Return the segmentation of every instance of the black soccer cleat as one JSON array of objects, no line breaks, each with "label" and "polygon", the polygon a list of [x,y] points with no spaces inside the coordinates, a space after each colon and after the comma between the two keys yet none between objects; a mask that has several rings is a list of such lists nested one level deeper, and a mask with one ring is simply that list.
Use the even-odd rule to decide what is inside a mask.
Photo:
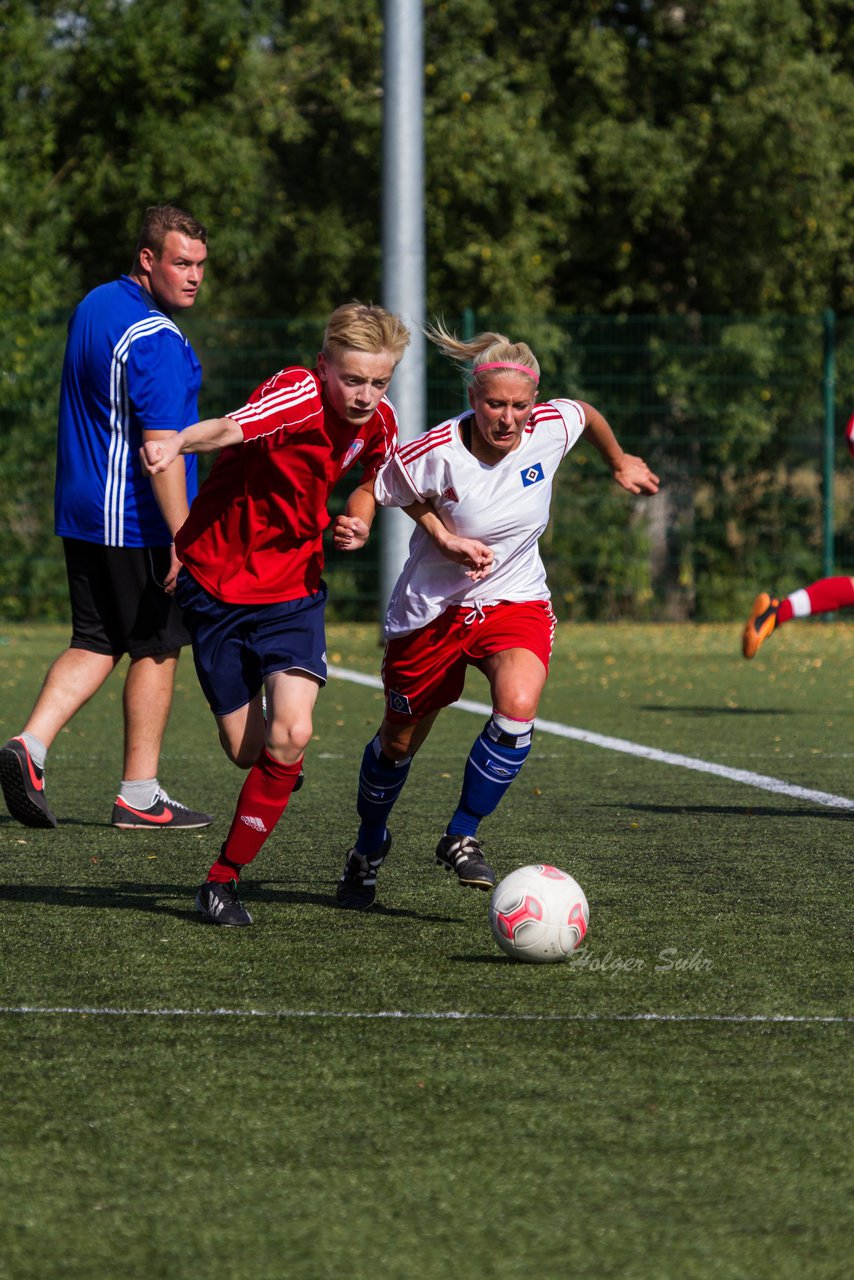
[{"label": "black soccer cleat", "polygon": [[446,833],[440,840],[436,849],[436,863],[450,871],[455,871],[461,885],[490,891],[496,883],[496,875],[484,856],[480,843],[475,837],[467,835],[454,835]]},{"label": "black soccer cleat", "polygon": [[244,908],[237,895],[237,882],[233,880],[225,883],[207,881],[200,886],[195,899],[195,907],[203,917],[212,923],[223,926],[247,926],[252,924],[252,918],[248,911]]},{"label": "black soccer cleat", "polygon": [[57,820],[47,803],[44,792],[44,770],[35,765],[23,740],[17,736],[6,742],[0,750],[0,783],[8,810],[11,816],[23,825],[33,828],[56,828]]},{"label": "black soccer cleat", "polygon": [[162,789],[158,789],[153,804],[148,808],[140,810],[133,807],[119,795],[113,806],[111,825],[117,828],[125,830],[148,829],[195,829],[209,826],[214,820],[212,816],[204,812],[196,811],[170,798]]},{"label": "black soccer cleat", "polygon": [[375,902],[377,873],[390,849],[392,840],[389,832],[387,838],[378,852],[372,855],[361,855],[354,846],[347,853],[343,872],[336,887],[336,899],[339,906],[350,909],[363,910],[368,908]]}]

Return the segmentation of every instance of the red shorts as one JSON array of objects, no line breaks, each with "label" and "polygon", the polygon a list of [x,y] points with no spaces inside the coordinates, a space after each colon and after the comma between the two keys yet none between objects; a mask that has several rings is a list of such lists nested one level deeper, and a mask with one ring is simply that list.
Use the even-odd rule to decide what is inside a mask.
[{"label": "red shorts", "polygon": [[481,668],[482,660],[494,654],[515,648],[524,648],[534,653],[548,670],[556,622],[555,616],[548,600],[527,602],[504,602],[478,610],[462,607],[451,607],[421,629],[387,641],[382,671],[386,702],[386,717],[391,723],[408,724],[453,703],[463,691],[467,667],[472,664]]}]

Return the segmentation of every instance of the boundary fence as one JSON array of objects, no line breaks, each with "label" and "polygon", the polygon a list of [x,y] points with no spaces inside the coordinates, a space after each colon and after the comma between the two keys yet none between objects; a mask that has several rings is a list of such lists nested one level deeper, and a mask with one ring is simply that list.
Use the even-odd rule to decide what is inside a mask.
[{"label": "boundary fence", "polygon": [[[720,620],[740,617],[761,586],[781,593],[831,572],[854,572],[854,467],[843,442],[844,423],[854,408],[854,326],[850,317],[824,315],[793,317],[496,316],[469,312],[445,322],[464,337],[489,328],[529,342],[541,360],[541,393],[586,399],[605,413],[626,448],[645,457],[662,478],[662,493],[653,501],[630,498],[611,484],[596,454],[582,445],[572,451],[558,476],[551,524],[541,543],[559,618]],[[10,620],[66,617],[66,591],[61,550],[51,530],[56,404],[67,316],[4,316],[0,323],[0,616]],[[218,416],[239,406],[258,383],[286,363],[314,363],[324,318],[220,321],[199,312],[183,324],[204,365],[201,416]],[[355,556],[327,555],[333,618],[370,619],[379,615],[379,541]],[[460,410],[466,403],[459,372],[430,348],[427,427]],[[346,501],[346,486],[334,495],[333,511]]]}]

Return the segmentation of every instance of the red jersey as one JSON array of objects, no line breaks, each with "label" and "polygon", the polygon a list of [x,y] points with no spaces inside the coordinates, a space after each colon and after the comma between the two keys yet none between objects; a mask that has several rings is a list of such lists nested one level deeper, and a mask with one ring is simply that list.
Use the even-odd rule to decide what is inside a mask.
[{"label": "red jersey", "polygon": [[267,604],[303,597],[319,589],[323,564],[322,536],[330,521],[326,502],[335,483],[358,459],[365,479],[372,478],[396,444],[397,418],[391,403],[384,398],[368,422],[358,428],[338,416],[328,405],[318,373],[299,366],[283,369],[255,390],[241,409],[227,415],[243,429],[244,443],[223,449],[192,505],[188,518],[174,538],[180,560],[209,593],[227,604]]}]

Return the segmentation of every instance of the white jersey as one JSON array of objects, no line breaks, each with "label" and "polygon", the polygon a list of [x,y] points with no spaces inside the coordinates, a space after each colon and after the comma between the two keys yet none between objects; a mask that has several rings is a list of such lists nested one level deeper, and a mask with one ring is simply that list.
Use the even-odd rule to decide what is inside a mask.
[{"label": "white jersey", "polygon": [[508,601],[547,600],[551,597],[537,543],[548,522],[554,476],[561,461],[579,438],[587,422],[581,404],[567,399],[557,399],[535,405],[517,448],[492,465],[480,462],[464,445],[460,427],[470,418],[472,430],[477,430],[471,411],[446,421],[413,440],[403,444],[381,468],[375,480],[375,499],[384,506],[406,506],[416,501],[429,501],[446,526],[458,535],[482,541],[494,551],[492,572],[483,581],[473,582],[465,575],[465,567],[447,559],[418,525],[410,540],[408,559],[391,594],[384,627],[386,638],[403,635],[424,626],[450,606],[478,607]]}]

